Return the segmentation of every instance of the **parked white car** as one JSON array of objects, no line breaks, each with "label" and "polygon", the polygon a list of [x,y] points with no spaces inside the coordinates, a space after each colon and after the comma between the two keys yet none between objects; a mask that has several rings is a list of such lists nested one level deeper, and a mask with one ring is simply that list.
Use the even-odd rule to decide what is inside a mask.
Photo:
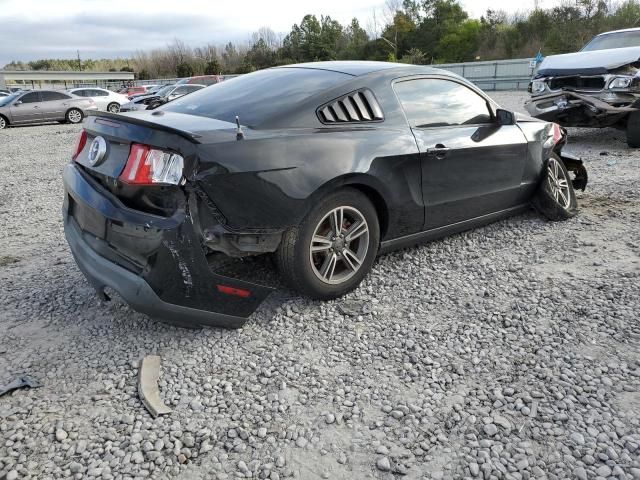
[{"label": "parked white car", "polygon": [[93,87],[82,87],[68,90],[71,93],[81,97],[93,99],[99,110],[108,111],[114,113],[118,113],[122,105],[129,102],[129,98],[124,95],[113,92],[105,89]]}]

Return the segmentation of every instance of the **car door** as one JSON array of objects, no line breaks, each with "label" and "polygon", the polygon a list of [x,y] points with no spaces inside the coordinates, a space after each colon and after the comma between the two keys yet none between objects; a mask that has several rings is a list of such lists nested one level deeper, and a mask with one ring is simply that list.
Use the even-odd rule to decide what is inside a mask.
[{"label": "car door", "polygon": [[28,92],[20,97],[11,105],[10,110],[12,119],[11,122],[17,124],[38,122],[42,120],[41,109],[41,101],[40,92]]},{"label": "car door", "polygon": [[525,164],[527,144],[526,139],[517,125],[498,125],[490,101],[478,92],[456,79],[437,77],[426,77],[395,81],[394,88],[407,117],[421,153],[423,200],[426,208],[424,230],[436,229],[517,206]]},{"label": "car door", "polygon": [[70,106],[69,102],[73,97],[61,92],[47,91],[41,91],[42,102],[41,105],[42,119],[43,121],[64,120],[66,112]]},{"label": "car door", "polygon": [[108,103],[110,103],[109,93],[102,90],[92,89],[87,92],[89,92],[87,96],[93,99],[97,106],[99,110],[106,110]]}]

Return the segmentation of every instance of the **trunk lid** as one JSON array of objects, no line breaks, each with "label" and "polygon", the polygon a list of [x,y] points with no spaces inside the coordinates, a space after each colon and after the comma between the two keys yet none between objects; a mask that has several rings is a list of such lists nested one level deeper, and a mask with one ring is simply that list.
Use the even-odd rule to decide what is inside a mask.
[{"label": "trunk lid", "polygon": [[[138,112],[126,114],[113,114],[106,112],[92,112],[85,121],[85,129],[87,136],[86,145],[75,160],[91,173],[110,178],[117,178],[125,168],[132,143],[144,144],[163,150],[180,154],[185,160],[185,173],[195,160],[197,144],[217,140],[235,140],[235,125],[228,122],[185,114],[166,112],[156,110],[152,112]],[[99,146],[93,143],[98,136],[105,140],[106,151],[91,155],[92,148],[99,150]]]}]

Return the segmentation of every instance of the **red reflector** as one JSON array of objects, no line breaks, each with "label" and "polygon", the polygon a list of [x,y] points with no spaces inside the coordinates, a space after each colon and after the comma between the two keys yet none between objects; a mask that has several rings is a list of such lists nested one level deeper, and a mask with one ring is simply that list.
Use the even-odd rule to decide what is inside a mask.
[{"label": "red reflector", "polygon": [[217,285],[217,290],[222,293],[230,295],[237,296],[242,298],[246,298],[250,296],[251,292],[247,290],[232,287],[223,285]]},{"label": "red reflector", "polygon": [[74,160],[75,161],[84,148],[86,144],[87,138],[87,134],[85,130],[82,130],[77,140],[75,150],[72,156],[72,160]]}]

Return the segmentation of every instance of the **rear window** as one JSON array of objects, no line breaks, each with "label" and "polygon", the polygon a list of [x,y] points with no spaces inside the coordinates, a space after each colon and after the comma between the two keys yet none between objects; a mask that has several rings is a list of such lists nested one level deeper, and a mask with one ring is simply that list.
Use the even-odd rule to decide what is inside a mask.
[{"label": "rear window", "polygon": [[300,68],[274,68],[260,71],[227,80],[178,99],[162,107],[166,111],[189,114],[233,122],[238,115],[242,124],[251,126],[260,124],[266,119],[322,90],[332,87],[353,77],[346,74],[330,71]]}]

